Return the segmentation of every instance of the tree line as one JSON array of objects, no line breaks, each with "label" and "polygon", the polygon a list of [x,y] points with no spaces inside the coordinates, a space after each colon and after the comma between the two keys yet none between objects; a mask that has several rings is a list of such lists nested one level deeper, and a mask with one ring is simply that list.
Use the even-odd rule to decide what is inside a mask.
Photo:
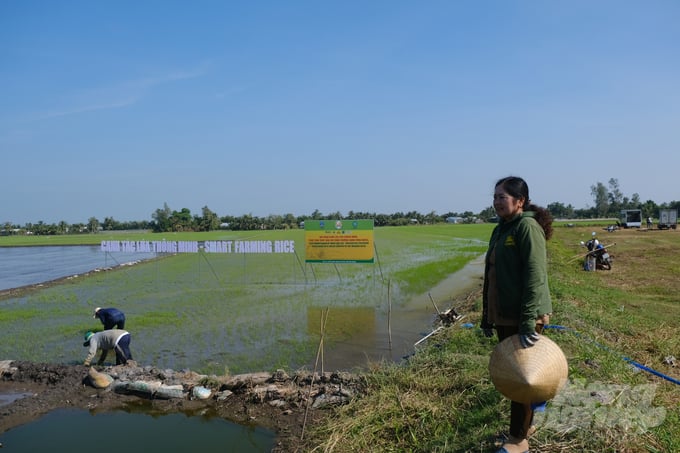
[{"label": "tree line", "polygon": [[[90,217],[87,223],[68,224],[65,220],[53,225],[42,222],[17,225],[5,221],[0,231],[3,235],[14,234],[56,235],[67,234],[97,233],[102,231],[149,230],[156,232],[193,232],[212,231],[220,229],[241,230],[299,229],[304,221],[309,220],[331,219],[338,220],[373,219],[375,226],[399,226],[413,224],[429,224],[442,223],[454,219],[458,223],[488,222],[495,221],[496,215],[492,205],[477,213],[469,211],[460,213],[450,212],[440,215],[433,211],[425,214],[415,211],[386,214],[371,212],[350,211],[345,215],[339,212],[325,213],[316,210],[309,215],[296,216],[290,213],[282,215],[273,214],[263,217],[248,214],[240,216],[220,216],[205,205],[199,214],[192,214],[188,208],[173,211],[165,202],[163,207],[155,210],[151,215],[151,220],[133,221],[118,221],[111,217],[106,217],[101,223],[96,217]],[[625,209],[641,209],[643,218],[649,217],[656,218],[660,209],[680,209],[680,200],[658,204],[650,199],[642,203],[637,192],[630,197],[625,196],[621,190],[617,179],[611,178],[607,185],[598,182],[590,187],[594,203],[592,207],[580,209],[556,201],[545,206],[556,219],[586,219],[619,218],[619,211]]]}]

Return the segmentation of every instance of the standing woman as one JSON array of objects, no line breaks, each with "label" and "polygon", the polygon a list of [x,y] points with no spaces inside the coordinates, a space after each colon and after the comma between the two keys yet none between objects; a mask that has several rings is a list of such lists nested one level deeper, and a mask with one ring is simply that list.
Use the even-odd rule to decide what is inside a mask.
[{"label": "standing woman", "polygon": [[[548,211],[531,203],[528,186],[522,178],[511,176],[499,180],[495,186],[493,205],[500,221],[493,231],[486,256],[483,295],[483,312],[481,326],[486,337],[491,337],[495,328],[499,341],[516,334],[520,334],[520,342],[523,348],[531,347],[538,341],[544,325],[548,323],[552,309],[547,274],[546,240],[552,236],[552,217]],[[527,437],[533,420],[533,409],[530,405],[512,401],[511,406],[509,437],[497,453],[527,452],[529,448]]]}]

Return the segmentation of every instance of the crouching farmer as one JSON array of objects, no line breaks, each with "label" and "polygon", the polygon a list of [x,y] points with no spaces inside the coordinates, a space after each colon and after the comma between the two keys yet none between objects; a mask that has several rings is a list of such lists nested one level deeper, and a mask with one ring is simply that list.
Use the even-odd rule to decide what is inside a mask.
[{"label": "crouching farmer", "polygon": [[93,317],[99,319],[104,326],[105,330],[113,329],[114,327],[118,329],[124,329],[125,323],[125,316],[123,312],[115,308],[104,308],[96,307]]},{"label": "crouching farmer", "polygon": [[116,365],[127,364],[128,360],[132,360],[132,356],[129,348],[131,336],[127,331],[119,329],[113,329],[95,333],[88,331],[85,335],[84,347],[89,347],[88,354],[84,362],[84,366],[89,366],[96,354],[98,350],[101,350],[101,354],[97,364],[102,365],[107,355],[110,350],[115,350],[116,358]]}]

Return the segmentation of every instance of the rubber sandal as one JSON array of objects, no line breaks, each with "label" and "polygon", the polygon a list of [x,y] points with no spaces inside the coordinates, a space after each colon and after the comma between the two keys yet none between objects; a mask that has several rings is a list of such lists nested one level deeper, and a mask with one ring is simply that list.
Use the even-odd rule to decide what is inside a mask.
[{"label": "rubber sandal", "polygon": [[[496,453],[509,453],[509,451],[504,447],[502,447],[495,452]],[[529,453],[529,450],[527,450],[522,453]]]}]

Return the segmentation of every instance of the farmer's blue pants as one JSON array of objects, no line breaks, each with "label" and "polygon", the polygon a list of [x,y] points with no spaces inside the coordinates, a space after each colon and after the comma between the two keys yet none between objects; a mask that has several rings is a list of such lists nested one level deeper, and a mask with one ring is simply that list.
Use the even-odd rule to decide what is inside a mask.
[{"label": "farmer's blue pants", "polygon": [[116,356],[116,365],[126,364],[128,360],[133,360],[132,355],[130,351],[129,344],[130,346],[131,335],[128,333],[120,337],[117,344],[115,348]]}]

